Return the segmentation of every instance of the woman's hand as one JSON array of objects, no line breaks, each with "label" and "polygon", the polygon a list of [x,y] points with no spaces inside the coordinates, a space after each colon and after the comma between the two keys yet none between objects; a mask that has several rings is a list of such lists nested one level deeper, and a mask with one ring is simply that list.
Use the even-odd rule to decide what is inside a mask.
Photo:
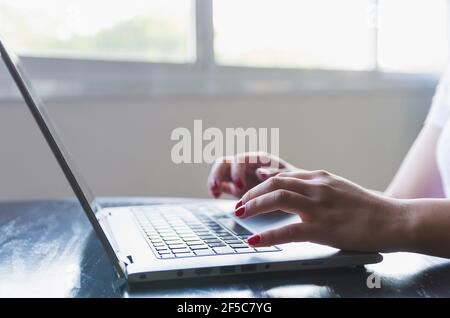
[{"label": "woman's hand", "polygon": [[300,216],[301,222],[257,234],[249,238],[249,244],[255,246],[267,246],[291,242],[300,242],[307,241],[324,244],[346,250],[369,251],[391,251],[399,249],[403,244],[402,240],[406,237],[405,230],[410,220],[407,210],[401,200],[393,199],[376,194],[344,179],[323,171],[299,171],[287,173],[281,173],[269,179],[246,192],[236,206],[235,214],[242,219],[260,214],[278,210],[296,214]]},{"label": "woman's hand", "polygon": [[217,198],[223,193],[227,193],[236,197],[241,197],[247,191],[263,181],[283,171],[294,171],[299,170],[293,166],[276,156],[266,153],[259,152],[255,153],[244,153],[234,156],[218,158],[212,168],[208,180],[208,187],[212,195]]}]

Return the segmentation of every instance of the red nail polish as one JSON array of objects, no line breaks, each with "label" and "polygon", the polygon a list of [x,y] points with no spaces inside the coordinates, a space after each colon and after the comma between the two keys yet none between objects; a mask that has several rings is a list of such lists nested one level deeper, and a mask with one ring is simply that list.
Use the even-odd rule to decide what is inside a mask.
[{"label": "red nail polish", "polygon": [[214,178],[212,182],[211,183],[211,189],[217,189],[219,184],[217,178]]},{"label": "red nail polish", "polygon": [[242,204],[242,200],[240,200],[236,203],[235,207],[235,211],[236,210],[241,207],[243,203]]},{"label": "red nail polish", "polygon": [[243,185],[242,181],[238,179],[238,180],[235,181],[235,184],[239,189],[243,189]]},{"label": "red nail polish", "polygon": [[254,245],[258,244],[261,240],[261,236],[259,235],[254,235],[250,237],[249,237],[247,242],[248,242],[249,245]]},{"label": "red nail polish", "polygon": [[243,204],[242,206],[235,210],[235,214],[237,217],[241,217],[245,212],[245,207]]}]

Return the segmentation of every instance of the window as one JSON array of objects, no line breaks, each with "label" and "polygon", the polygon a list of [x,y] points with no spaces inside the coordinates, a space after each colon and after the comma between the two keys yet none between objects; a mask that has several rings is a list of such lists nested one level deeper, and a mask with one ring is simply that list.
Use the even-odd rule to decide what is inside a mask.
[{"label": "window", "polygon": [[447,22],[447,4],[445,0],[379,0],[378,43],[378,64],[380,68],[386,71],[425,72],[440,72],[443,66],[446,62],[448,47]]},{"label": "window", "polygon": [[437,72],[441,70],[446,60],[448,43],[447,37],[446,0],[272,0],[214,0],[215,51],[218,63],[225,65],[246,66],[363,70],[378,68],[382,70],[402,72]]},{"label": "window", "polygon": [[[195,48],[200,47],[195,41],[205,41],[204,37],[195,36],[194,9],[213,3],[211,12],[214,31],[214,54],[210,56],[220,65],[259,67],[358,70],[370,70],[376,68],[387,71],[404,72],[436,72],[441,70],[447,58],[447,0],[240,0],[133,0],[121,1],[99,0],[44,0],[38,1],[16,0],[0,0],[0,32],[19,54],[37,56],[79,57],[113,60],[141,60],[154,62],[195,63]],[[196,26],[206,27],[205,23]]]},{"label": "window", "polygon": [[[433,88],[446,62],[448,49],[447,0],[132,0],[122,1],[100,0],[0,0],[0,35],[23,59],[43,98],[60,98],[133,94],[144,96],[183,94],[223,94],[296,93],[300,91],[345,90],[379,90],[397,88]],[[5,81],[0,72],[0,82]]]},{"label": "window", "polygon": [[133,0],[121,1],[99,0],[42,0],[38,1],[16,0],[0,0],[0,32],[8,41],[17,53],[24,55],[70,57],[83,57],[105,59],[145,60],[155,62],[168,62],[183,63],[190,62],[194,58],[191,43],[193,42],[192,29],[191,1],[185,0]]},{"label": "window", "polygon": [[247,0],[214,0],[215,51],[218,63],[228,65],[237,65],[271,67],[288,67],[361,70],[372,68],[371,51],[372,32],[367,22],[367,2],[360,0]]}]

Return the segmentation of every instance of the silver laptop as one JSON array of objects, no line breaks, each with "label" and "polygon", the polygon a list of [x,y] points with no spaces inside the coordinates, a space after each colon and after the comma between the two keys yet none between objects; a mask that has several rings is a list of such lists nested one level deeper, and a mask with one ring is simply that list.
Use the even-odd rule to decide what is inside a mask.
[{"label": "silver laptop", "polygon": [[233,201],[223,200],[214,200],[192,201],[195,203],[146,206],[102,207],[98,204],[76,170],[55,130],[51,124],[42,103],[34,92],[17,58],[8,53],[0,40],[0,53],[5,64],[65,175],[84,210],[92,226],[120,276],[131,282],[157,281],[205,276],[215,276],[245,274],[257,272],[290,271],[294,270],[354,266],[379,262],[383,259],[380,254],[342,251],[327,246],[310,243],[293,243],[261,248],[252,248],[245,241],[252,233],[298,221],[298,216],[277,212],[244,220],[236,219],[233,214]]}]

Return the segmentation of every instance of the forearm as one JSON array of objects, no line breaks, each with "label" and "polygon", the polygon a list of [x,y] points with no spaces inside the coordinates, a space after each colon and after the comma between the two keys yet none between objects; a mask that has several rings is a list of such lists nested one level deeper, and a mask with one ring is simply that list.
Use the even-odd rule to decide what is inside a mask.
[{"label": "forearm", "polygon": [[425,125],[404,160],[399,170],[384,194],[389,197],[401,199],[426,198],[445,198],[439,170],[437,165],[436,152],[437,144],[441,132],[441,128]]},{"label": "forearm", "polygon": [[400,242],[399,250],[426,254],[448,258],[450,258],[450,199],[412,199],[410,200],[401,200],[406,218],[403,226],[399,226],[399,238],[398,242]]}]

